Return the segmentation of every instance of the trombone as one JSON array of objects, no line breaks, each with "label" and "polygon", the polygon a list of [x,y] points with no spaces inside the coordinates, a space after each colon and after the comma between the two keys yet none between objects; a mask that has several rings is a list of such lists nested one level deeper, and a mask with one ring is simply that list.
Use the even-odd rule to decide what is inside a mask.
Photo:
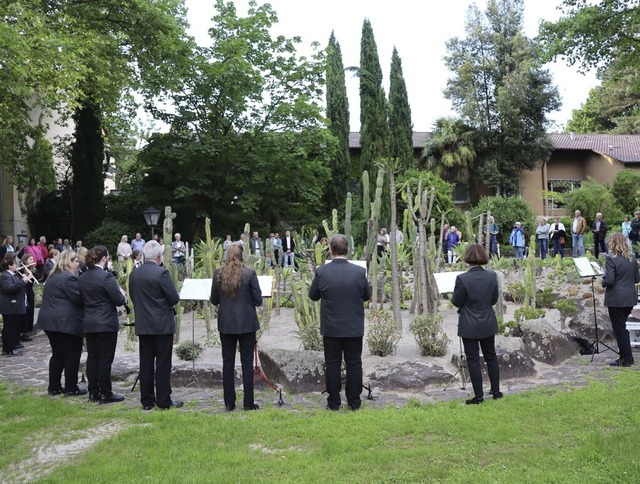
[{"label": "trombone", "polygon": [[26,265],[24,264],[18,259],[19,266],[18,266],[17,270],[22,272],[28,277],[29,281],[39,285],[39,283],[29,268],[30,267],[35,265],[35,263],[30,264]]}]

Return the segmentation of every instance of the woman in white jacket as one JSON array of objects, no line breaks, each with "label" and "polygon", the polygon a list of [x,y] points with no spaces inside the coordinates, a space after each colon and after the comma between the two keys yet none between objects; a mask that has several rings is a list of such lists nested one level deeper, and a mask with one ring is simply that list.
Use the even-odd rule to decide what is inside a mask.
[{"label": "woman in white jacket", "polygon": [[566,233],[564,225],[560,221],[560,217],[556,216],[553,224],[550,224],[550,229],[548,234],[550,239],[553,243],[554,251],[554,258],[558,253],[562,257],[564,257],[563,244],[566,237]]}]

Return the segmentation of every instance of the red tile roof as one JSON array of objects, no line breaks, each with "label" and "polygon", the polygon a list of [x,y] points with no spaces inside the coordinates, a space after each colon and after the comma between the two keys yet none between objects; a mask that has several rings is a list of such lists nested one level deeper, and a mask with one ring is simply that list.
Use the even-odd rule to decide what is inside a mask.
[{"label": "red tile roof", "polygon": [[[590,150],[604,155],[613,157],[625,163],[640,163],[640,135],[583,134],[557,133],[552,133],[548,135],[553,145],[556,150]],[[422,147],[425,140],[432,134],[428,132],[413,132],[413,143],[414,149]],[[349,148],[360,148],[360,132],[351,132],[349,135]]]}]

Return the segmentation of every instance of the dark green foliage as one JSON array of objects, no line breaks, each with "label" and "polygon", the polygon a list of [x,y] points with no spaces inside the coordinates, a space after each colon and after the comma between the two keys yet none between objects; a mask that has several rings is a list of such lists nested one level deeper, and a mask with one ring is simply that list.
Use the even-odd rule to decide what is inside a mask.
[{"label": "dark green foliage", "polygon": [[546,313],[543,309],[535,308],[528,306],[524,306],[515,310],[514,317],[516,322],[522,322],[522,321],[539,319],[544,317]]},{"label": "dark green foliage", "polygon": [[[409,183],[412,193],[415,197],[417,193],[418,181],[420,181],[424,191],[430,187],[435,187],[435,198],[432,215],[438,221],[444,212],[445,220],[461,220],[461,215],[453,203],[452,194],[453,188],[451,184],[443,180],[432,172],[414,169],[410,169],[404,173],[399,177],[397,182],[399,198],[403,199],[398,201],[398,213],[402,213],[407,206],[406,197],[406,188]],[[398,222],[400,226],[403,224]]]},{"label": "dark green foliage", "polygon": [[553,307],[559,311],[563,319],[567,317],[575,314],[579,311],[576,302],[572,299],[564,298],[556,301]]},{"label": "dark green foliage", "polygon": [[[102,245],[106,247],[115,260],[115,257],[117,253],[117,246],[123,235],[128,235],[130,241],[135,237],[135,230],[131,226],[118,221],[107,221],[97,228],[85,235],[83,239],[83,246],[89,249],[97,245]],[[142,237],[147,241],[147,237]]]},{"label": "dark green foliage", "polygon": [[369,322],[366,335],[366,340],[367,346],[372,355],[384,357],[395,353],[396,347],[400,339],[400,334],[396,332],[396,328],[394,323],[392,314],[386,310],[380,309],[368,311],[367,318]]},{"label": "dark green foliage", "polygon": [[415,317],[411,322],[409,328],[410,332],[414,335],[422,356],[444,356],[447,351],[448,345],[450,341],[446,333],[442,327],[442,315],[438,314],[429,314],[425,313]]},{"label": "dark green foliage", "polygon": [[199,343],[194,343],[191,341],[185,341],[176,346],[174,351],[178,358],[184,361],[191,361],[196,360],[199,356],[204,350],[204,347]]},{"label": "dark green foliage", "polygon": [[566,207],[569,213],[573,214],[576,210],[580,210],[582,215],[590,226],[595,219],[595,215],[599,212],[603,214],[603,218],[608,224],[617,225],[622,222],[623,215],[612,193],[607,186],[601,184],[589,176],[587,181],[583,182],[581,187],[573,190],[565,195]]},{"label": "dark green foliage", "polygon": [[524,301],[525,297],[525,288],[522,282],[515,282],[508,285],[508,292],[512,297],[514,302],[520,304]]},{"label": "dark green foliage", "polygon": [[540,161],[549,158],[552,147],[545,137],[548,121],[545,114],[559,107],[559,96],[549,72],[543,68],[537,54],[537,45],[523,35],[523,0],[490,0],[483,15],[475,4],[469,8],[465,30],[467,35],[464,39],[452,38],[447,43],[448,53],[444,61],[453,75],[448,81],[445,94],[464,121],[476,131],[474,145],[477,156],[474,171],[487,186],[495,188],[497,194],[507,194],[517,191],[518,176],[522,170],[535,168]]},{"label": "dark green foliage", "polygon": [[394,46],[391,62],[388,119],[390,136],[389,155],[392,159],[396,158],[400,160],[400,172],[404,171],[414,166],[413,147],[413,126],[411,116],[411,111],[405,81],[403,75],[401,60],[395,47]]},{"label": "dark green foliage", "polygon": [[361,169],[373,173],[374,163],[377,159],[387,157],[389,149],[389,130],[387,122],[387,105],[386,98],[382,84],[382,71],[380,66],[377,48],[371,24],[369,20],[365,18],[362,29],[359,76],[360,80],[360,122]]},{"label": "dark green foliage", "polygon": [[49,242],[57,238],[71,238],[71,221],[70,216],[71,210],[69,188],[67,183],[61,185],[60,189],[47,193],[40,197],[36,203],[28,212],[28,222],[31,234],[44,235]]},{"label": "dark green foliage", "polygon": [[535,301],[536,303],[536,308],[552,308],[555,300],[557,299],[558,295],[553,293],[551,287],[545,287],[543,290],[536,293]]},{"label": "dark green foliage", "polygon": [[515,222],[520,222],[527,238],[531,235],[535,233],[535,222],[533,213],[529,205],[520,196],[511,196],[507,197],[499,196],[483,197],[479,201],[471,210],[472,217],[476,221],[481,213],[486,214],[489,210],[499,227],[500,231],[498,237],[498,241],[504,244],[508,244],[510,234]]},{"label": "dark green foliage", "polygon": [[330,161],[332,181],[327,186],[325,192],[325,207],[329,209],[341,207],[345,199],[350,169],[349,140],[349,108],[341,49],[332,32],[327,50],[326,96],[327,110],[327,117],[330,122],[329,130],[338,139],[338,146],[334,157]]},{"label": "dark green foliage", "polygon": [[622,209],[623,214],[628,215],[633,219],[633,214],[640,206],[640,172],[630,169],[625,169],[617,173],[614,180],[612,189],[611,191],[618,205]]},{"label": "dark green foliage", "polygon": [[99,107],[95,103],[87,102],[78,108],[74,116],[75,129],[75,139],[72,146],[70,162],[73,173],[73,179],[71,185],[71,238],[76,239],[82,239],[86,234],[100,225],[104,217],[104,205],[103,201],[105,170],[105,159],[104,142],[102,136],[101,116]]},{"label": "dark green foliage", "polygon": [[520,333],[520,327],[519,323],[513,320],[512,320],[506,322],[498,321],[498,334],[506,336],[511,336],[516,333]]}]

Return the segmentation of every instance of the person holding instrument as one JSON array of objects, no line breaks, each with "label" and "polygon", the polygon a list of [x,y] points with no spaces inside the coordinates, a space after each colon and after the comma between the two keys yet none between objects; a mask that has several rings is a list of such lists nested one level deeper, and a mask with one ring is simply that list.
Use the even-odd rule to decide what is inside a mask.
[{"label": "person holding instrument", "polygon": [[222,347],[223,369],[223,392],[226,411],[231,411],[235,409],[236,392],[234,383],[235,353],[239,342],[243,381],[243,388],[244,392],[243,403],[244,410],[256,410],[260,407],[254,402],[254,387],[252,358],[256,340],[256,331],[260,328],[255,307],[262,305],[262,295],[257,276],[255,271],[244,266],[242,248],[236,244],[232,244],[228,249],[225,265],[214,272],[210,301],[215,305],[219,306],[218,313],[218,327]]},{"label": "person holding instrument", "polygon": [[481,348],[486,364],[491,386],[491,393],[494,399],[498,399],[503,396],[499,388],[499,367],[495,347],[495,335],[498,331],[498,322],[492,306],[498,301],[498,286],[497,277],[494,272],[485,271],[482,266],[488,263],[488,257],[482,245],[474,244],[469,246],[465,252],[464,261],[471,266],[468,272],[457,275],[452,300],[453,305],[459,308],[458,334],[462,339],[470,377],[475,395],[472,399],[466,400],[465,404],[479,404],[484,402],[482,375],[480,365],[479,348]]},{"label": "person holding instrument", "polygon": [[[42,304],[39,311],[37,324],[48,336],[52,351],[52,355],[49,364],[49,382],[48,393],[53,396],[63,393],[68,396],[78,396],[85,395],[88,391],[78,387],[78,374],[83,343],[83,330],[82,323],[84,312],[84,303],[79,291],[77,272],[80,260],[76,252],[70,251],[63,251],[59,256],[44,286]],[[65,376],[64,391],[61,384],[61,379],[63,371]]]},{"label": "person holding instrument", "polygon": [[86,259],[88,270],[79,278],[78,285],[85,307],[83,326],[87,348],[87,363],[86,368],[88,381],[89,401],[105,404],[124,401],[124,397],[112,392],[111,369],[115,354],[119,327],[117,306],[123,306],[126,302],[124,293],[117,284],[115,276],[107,270],[109,253],[104,246],[97,246],[89,250]]},{"label": "person holding instrument", "polygon": [[6,356],[19,356],[22,354],[16,349],[19,345],[20,332],[23,326],[26,315],[26,305],[27,301],[26,292],[26,285],[28,281],[28,276],[18,272],[18,260],[14,252],[10,252],[5,255],[0,265],[2,272],[0,275],[0,312],[3,318],[2,341],[2,354]]},{"label": "person holding instrument", "polygon": [[626,239],[622,233],[617,232],[611,235],[609,242],[609,253],[605,260],[605,272],[602,278],[602,286],[606,288],[604,301],[604,305],[607,307],[612,326],[619,350],[619,359],[609,363],[610,366],[617,366],[628,367],[634,364],[634,359],[632,354],[629,333],[626,327],[626,321],[632,309],[638,302],[638,296],[635,284],[640,283],[640,275],[637,262],[629,248]]},{"label": "person holding instrument", "polygon": [[33,341],[30,335],[33,331],[34,325],[35,297],[33,287],[33,285],[38,283],[30,269],[35,266],[35,262],[32,256],[28,254],[23,256],[21,261],[20,270],[27,275],[26,289],[26,302],[27,300],[26,316],[22,330],[20,341],[25,342]]}]

